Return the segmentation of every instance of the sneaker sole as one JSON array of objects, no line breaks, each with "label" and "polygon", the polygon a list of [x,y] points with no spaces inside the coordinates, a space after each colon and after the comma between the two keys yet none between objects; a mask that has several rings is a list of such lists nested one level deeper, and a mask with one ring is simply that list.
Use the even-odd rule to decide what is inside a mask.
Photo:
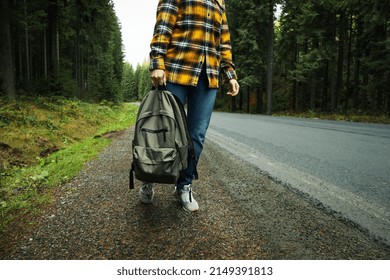
[{"label": "sneaker sole", "polygon": [[152,204],[153,200],[147,202],[139,200],[141,201],[139,202],[145,205],[150,204]]},{"label": "sneaker sole", "polygon": [[196,212],[200,209],[199,208],[195,210],[191,210],[193,211],[186,209],[183,205],[182,208],[185,212],[194,213],[192,212]]}]

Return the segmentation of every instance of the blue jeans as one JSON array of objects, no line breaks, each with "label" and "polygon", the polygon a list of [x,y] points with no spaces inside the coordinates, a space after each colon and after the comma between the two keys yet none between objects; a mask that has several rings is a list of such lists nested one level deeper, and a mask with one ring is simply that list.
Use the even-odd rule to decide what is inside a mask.
[{"label": "blue jeans", "polygon": [[[194,145],[195,154],[198,160],[203,149],[203,145],[205,137],[210,121],[214,105],[217,92],[217,89],[207,87],[209,86],[208,79],[206,74],[205,67],[203,67],[197,86],[186,86],[168,82],[166,86],[167,90],[171,92],[178,97],[183,104],[187,104],[187,115],[189,132]],[[190,160],[188,167],[182,173],[175,186],[180,189],[185,185],[191,184],[195,176],[195,164]]]}]

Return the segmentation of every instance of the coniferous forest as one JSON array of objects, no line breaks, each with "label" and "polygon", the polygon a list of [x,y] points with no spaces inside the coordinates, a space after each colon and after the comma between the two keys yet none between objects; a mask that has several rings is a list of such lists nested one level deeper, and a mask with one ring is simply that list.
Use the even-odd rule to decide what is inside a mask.
[{"label": "coniferous forest", "polygon": [[119,23],[114,11],[112,2],[108,0],[1,0],[0,15],[1,54],[0,58],[1,88],[2,92],[10,97],[22,95],[41,95],[46,96],[57,95],[72,98],[95,101],[103,100],[118,101],[122,100],[120,87],[122,78],[123,58],[121,32]]},{"label": "coniferous forest", "polygon": [[[390,2],[378,0],[287,0],[282,1],[268,0],[225,1],[228,8],[236,64],[244,91],[237,103],[241,110],[246,104],[246,110],[261,113],[270,113],[274,111],[289,111],[298,112],[310,110],[314,111],[348,113],[353,112],[362,112],[374,114],[389,114],[390,110],[390,42],[389,38]],[[280,15],[276,21],[273,15],[277,5],[281,5]],[[231,105],[235,110],[236,103]]]},{"label": "coniferous forest", "polygon": [[[390,1],[376,0],[225,0],[232,40],[233,53],[241,87],[240,95],[234,98],[227,97],[222,89],[216,104],[216,109],[264,114],[271,114],[275,112],[303,112],[307,111],[386,115],[390,115],[390,42],[389,37]],[[112,0],[1,0],[0,15],[0,73],[1,95],[13,98],[26,95],[37,96],[61,96],[91,101],[109,100],[115,102],[138,100],[151,88],[147,63],[135,66],[124,62],[123,57],[120,23],[115,14]]]}]

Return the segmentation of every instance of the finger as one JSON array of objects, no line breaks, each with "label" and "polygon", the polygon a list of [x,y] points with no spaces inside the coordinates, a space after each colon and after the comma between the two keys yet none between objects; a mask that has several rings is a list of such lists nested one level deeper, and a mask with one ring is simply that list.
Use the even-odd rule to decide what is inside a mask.
[{"label": "finger", "polygon": [[233,84],[233,88],[234,90],[233,91],[234,95],[237,95],[239,91],[239,85],[237,82]]},{"label": "finger", "polygon": [[163,76],[159,77],[159,81],[158,79],[159,85],[164,85],[165,83],[165,76]]},{"label": "finger", "polygon": [[234,84],[230,90],[229,89],[228,95],[235,96],[239,93],[239,88],[238,84]]},{"label": "finger", "polygon": [[152,77],[152,80],[151,78],[153,86],[156,86],[154,87],[158,86],[158,82],[156,78],[154,77]]},{"label": "finger", "polygon": [[238,91],[236,87],[231,87],[231,88],[227,94],[232,96],[236,96],[238,93]]}]

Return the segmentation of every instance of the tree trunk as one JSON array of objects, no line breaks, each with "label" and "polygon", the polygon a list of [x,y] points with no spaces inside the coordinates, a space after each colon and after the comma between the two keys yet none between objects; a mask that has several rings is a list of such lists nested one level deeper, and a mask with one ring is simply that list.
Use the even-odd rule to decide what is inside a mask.
[{"label": "tree trunk", "polygon": [[291,103],[292,101],[291,108],[292,106],[292,111],[295,112],[297,111],[297,97],[298,87],[298,83],[296,79],[294,79],[293,82],[293,90],[292,99]]},{"label": "tree trunk", "polygon": [[242,91],[241,91],[239,95],[239,111],[241,111],[242,113],[243,107],[243,97],[244,95]]},{"label": "tree trunk", "polygon": [[250,87],[248,86],[246,87],[247,91],[247,113],[250,113]]},{"label": "tree trunk", "polygon": [[[364,111],[362,112],[366,112],[368,108],[368,91],[367,87],[363,87],[361,91],[361,109]],[[362,66],[362,84],[364,85],[368,85],[369,81],[369,73],[368,68],[365,64],[363,68]],[[362,59],[366,59],[370,55],[370,51],[368,50],[366,50],[364,56],[366,56]]]},{"label": "tree trunk", "polygon": [[59,75],[60,67],[60,53],[59,38],[59,34],[58,23],[57,21],[56,30],[56,62],[57,76]]},{"label": "tree trunk", "polygon": [[362,20],[358,18],[356,24],[356,51],[355,58],[354,73],[353,92],[353,96],[352,98],[353,102],[353,106],[355,110],[359,108],[360,106],[359,102],[360,88],[360,80],[361,64],[362,46],[362,42],[361,35],[362,37],[363,24]]},{"label": "tree trunk", "polygon": [[49,50],[49,68],[48,66],[50,76],[54,77],[54,81],[58,78],[59,68],[58,59],[59,55],[58,42],[58,22],[57,18],[58,14],[58,9],[57,0],[51,0],[49,5],[48,14],[48,30],[49,40],[48,44]]},{"label": "tree trunk", "polygon": [[339,37],[338,52],[337,73],[336,81],[336,85],[333,103],[333,110],[338,108],[340,95],[342,91],[343,85],[343,72],[344,58],[345,36],[345,11],[341,11],[340,15],[339,30]]},{"label": "tree trunk", "polygon": [[81,68],[81,64],[80,43],[80,38],[81,18],[80,13],[81,7],[80,0],[77,0],[76,3],[75,7],[76,19],[76,34],[75,55],[75,78],[77,86],[78,92],[78,97],[82,99],[82,87]]},{"label": "tree trunk", "polygon": [[349,105],[349,101],[351,94],[351,83],[350,79],[351,75],[351,71],[352,51],[352,45],[353,25],[353,17],[351,13],[349,22],[348,47],[347,71],[346,82],[346,92],[345,109],[345,113],[347,113]]},{"label": "tree trunk", "polygon": [[267,115],[271,115],[272,113],[272,87],[273,65],[273,52],[274,30],[274,5],[273,0],[270,0],[268,4],[269,6],[268,30],[268,36],[267,57],[267,110]]},{"label": "tree trunk", "polygon": [[262,113],[262,108],[263,104],[262,95],[261,87],[259,84],[256,89],[257,103],[257,113],[260,114]]},{"label": "tree trunk", "polygon": [[[23,76],[23,60],[22,43],[22,39],[20,35],[18,35],[18,68],[16,72],[14,73],[17,73],[15,77],[17,77],[16,84],[18,84],[21,80],[22,82]],[[16,69],[16,64],[15,67]]]},{"label": "tree trunk", "polygon": [[316,108],[316,92],[317,88],[316,86],[317,74],[317,70],[314,70],[310,75],[309,89],[310,91],[310,108],[313,112]]},{"label": "tree trunk", "polygon": [[14,75],[12,57],[11,37],[10,30],[10,20],[9,15],[10,15],[8,3],[10,1],[4,0],[0,0],[0,38],[1,42],[0,47],[0,89],[4,94],[10,98],[14,99],[15,97]]},{"label": "tree trunk", "polygon": [[323,112],[327,111],[328,109],[327,105],[328,95],[328,91],[329,73],[329,59],[326,59],[325,65],[323,68],[323,78],[322,97],[322,101],[321,99],[322,104],[321,107]]},{"label": "tree trunk", "polygon": [[24,0],[24,4],[25,20],[25,41],[26,65],[26,77],[28,82],[30,79],[30,59],[29,54],[30,56],[29,43],[29,30],[27,18],[27,5],[26,0]]},{"label": "tree trunk", "polygon": [[386,105],[387,103],[386,108],[386,113],[389,118],[390,116],[390,95],[389,91],[387,91],[386,98],[387,100]]},{"label": "tree trunk", "polygon": [[[297,107],[298,93],[298,82],[296,78],[294,78],[293,81],[292,97],[291,104],[291,108],[293,112],[297,111],[298,105]],[[296,70],[299,58],[298,44],[295,38],[294,47],[294,59],[293,70]]]},{"label": "tree trunk", "polygon": [[301,93],[302,91],[300,103],[301,103],[301,111],[305,112],[306,110],[307,112],[307,108],[308,90],[309,86],[307,82],[303,82],[302,84],[302,88]]},{"label": "tree trunk", "polygon": [[232,112],[236,112],[237,108],[236,103],[237,96],[235,96],[231,98],[231,110]]},{"label": "tree trunk", "polygon": [[[309,81],[310,101],[310,110],[314,111],[316,109],[317,97],[317,89],[318,69],[313,69],[309,75]],[[319,43],[317,39],[315,39],[313,43],[313,48],[318,49],[319,47]]]},{"label": "tree trunk", "polygon": [[46,29],[46,25],[44,25],[43,34],[43,49],[44,55],[43,53],[44,65],[44,79],[47,80],[48,76],[48,67],[47,50],[47,38]]},{"label": "tree trunk", "polygon": [[[328,76],[329,84],[328,82],[329,92],[330,103],[327,107],[331,110],[329,111],[334,111],[336,106],[335,103],[336,74],[336,61],[337,63],[336,51],[337,45],[334,39],[331,41],[329,57],[328,70]],[[332,20],[330,24],[330,33],[331,38],[332,38],[336,38],[337,34],[337,27],[336,20],[337,22],[336,16],[334,13],[332,16]]]}]

